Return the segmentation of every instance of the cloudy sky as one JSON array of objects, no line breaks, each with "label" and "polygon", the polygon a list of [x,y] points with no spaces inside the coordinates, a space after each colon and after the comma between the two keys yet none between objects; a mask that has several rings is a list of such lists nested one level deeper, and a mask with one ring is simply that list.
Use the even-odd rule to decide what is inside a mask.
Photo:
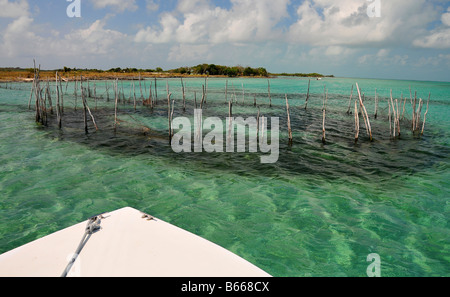
[{"label": "cloudy sky", "polygon": [[[269,72],[316,72],[344,77],[360,77],[450,81],[450,1],[446,0],[218,0],[80,0],[81,18],[69,18],[66,9],[72,3],[67,0],[0,0],[0,67],[30,67],[34,57],[46,70],[67,67],[108,69],[115,67],[157,68],[169,69],[206,63],[234,66],[266,67]],[[378,11],[381,17],[369,17],[368,6],[372,7],[372,16]],[[375,1],[380,3],[378,10]]]}]

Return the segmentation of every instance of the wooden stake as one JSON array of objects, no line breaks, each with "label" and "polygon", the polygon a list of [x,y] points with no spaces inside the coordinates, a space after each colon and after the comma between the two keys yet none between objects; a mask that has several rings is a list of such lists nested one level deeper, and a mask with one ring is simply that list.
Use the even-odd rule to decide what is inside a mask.
[{"label": "wooden stake", "polygon": [[232,81],[233,94],[234,98],[234,103],[237,103],[236,91],[234,85]]},{"label": "wooden stake", "polygon": [[61,129],[62,127],[61,111],[60,106],[60,94],[58,86],[58,72],[56,72],[56,91],[57,99],[56,110],[57,116],[58,128]]},{"label": "wooden stake", "polygon": [[310,90],[310,80],[311,82],[310,78],[308,82],[308,87],[306,100],[305,105],[305,110],[307,110],[308,100],[309,102]]},{"label": "wooden stake", "polygon": [[[227,142],[230,143],[232,135],[231,131],[232,127],[233,118],[232,117],[232,106],[233,104],[231,99],[228,103],[229,105],[229,114],[228,116],[229,120],[228,135]],[[234,138],[234,134],[233,132],[233,136]]]},{"label": "wooden stake", "polygon": [[425,124],[426,120],[426,117],[428,113],[429,107],[429,103],[431,95],[431,93],[429,93],[429,97],[427,103],[427,107],[426,111],[424,115],[424,118],[422,128],[421,135],[425,134],[424,133]]},{"label": "wooden stake", "polygon": [[194,91],[194,101],[195,109],[197,109],[197,104],[196,95],[196,91]]},{"label": "wooden stake", "polygon": [[135,88],[135,84],[133,80],[133,91],[134,105],[134,110],[136,110],[136,97]]},{"label": "wooden stake", "polygon": [[325,127],[326,111],[326,107],[328,96],[328,90],[327,92],[325,85],[324,87],[324,92],[326,89],[326,93],[324,97],[323,110],[323,128],[322,143],[325,144],[326,142],[326,138],[325,136],[326,132]]},{"label": "wooden stake", "polygon": [[105,84],[105,85],[107,97],[107,101],[108,103],[110,98],[109,97],[109,87],[106,81]]},{"label": "wooden stake", "polygon": [[147,104],[151,104],[150,105],[153,110],[153,105],[152,90],[152,86],[150,83],[149,90],[149,100],[148,98]]},{"label": "wooden stake", "polygon": [[390,136],[392,139],[392,128],[391,113],[391,104],[388,98],[389,110],[389,115],[388,115],[390,127]]},{"label": "wooden stake", "polygon": [[50,113],[52,114],[54,113],[53,110],[51,95],[50,92],[51,94],[50,86],[49,88],[48,79],[47,82],[47,86],[46,91],[48,98],[50,109]]},{"label": "wooden stake", "polygon": [[168,96],[169,94],[169,86],[168,79],[166,79],[166,90]]},{"label": "wooden stake", "polygon": [[401,133],[400,123],[399,120],[400,122],[399,110],[398,103],[398,99],[395,99],[396,107],[397,108],[396,113],[396,121],[398,133],[398,137],[400,137]]},{"label": "wooden stake", "polygon": [[145,98],[147,98],[147,90],[146,83],[145,79],[143,83],[144,85],[144,94],[143,100],[144,102]]},{"label": "wooden stake", "polygon": [[406,96],[403,100],[403,94],[402,92],[401,99],[403,102],[403,108],[402,117],[402,121],[404,118],[405,110],[406,100]]},{"label": "wooden stake", "polygon": [[423,104],[423,100],[421,98],[419,99],[418,110],[416,116],[416,122],[415,126],[416,128],[414,129],[419,130],[419,126],[420,122],[421,112]]},{"label": "wooden stake", "polygon": [[270,105],[270,107],[272,107],[272,103],[270,89],[270,80],[268,80],[268,93]]},{"label": "wooden stake", "polygon": [[43,116],[43,123],[46,127],[48,123],[48,119],[46,110],[47,110],[46,108],[47,100],[49,92],[47,88],[46,87],[47,91],[48,92],[45,92],[43,103],[43,114],[42,112]]},{"label": "wooden stake", "polygon": [[258,106],[257,121],[257,141],[259,141],[259,136],[260,122],[259,124],[260,120],[260,109]]},{"label": "wooden stake", "polygon": [[170,117],[170,140],[172,140],[174,134],[173,131],[173,120],[174,106],[175,100],[172,100],[172,109]]},{"label": "wooden stake", "polygon": [[374,140],[373,139],[372,136],[372,132],[370,122],[366,109],[364,105],[361,97],[361,93],[357,82],[356,84],[358,93],[360,104],[362,108],[362,112],[367,131],[369,135],[370,141]]},{"label": "wooden stake", "polygon": [[183,111],[186,111],[186,107],[185,96],[185,88],[183,83],[183,79],[181,77],[181,86],[182,90],[183,102]]},{"label": "wooden stake", "polygon": [[205,87],[206,86],[202,85],[202,99],[200,105],[200,109],[204,109],[203,108],[204,101],[206,96]]},{"label": "wooden stake", "polygon": [[209,75],[207,74],[205,78],[205,99],[204,97],[205,105],[207,101],[208,85]]},{"label": "wooden stake", "polygon": [[350,95],[348,107],[347,114],[350,114],[351,104],[353,94],[353,90],[354,86],[352,84],[351,93]]},{"label": "wooden stake", "polygon": [[59,73],[57,78],[58,78],[56,83],[58,84],[58,79],[59,81],[59,85],[61,100],[61,115],[65,114],[64,113],[64,99],[62,87],[62,80],[60,74],[59,76]]},{"label": "wooden stake", "polygon": [[157,80],[155,77],[154,81],[155,87],[155,97],[154,104],[157,105],[158,96],[157,89]]},{"label": "wooden stake", "polygon": [[374,118],[377,119],[378,113],[378,100],[377,89],[375,89],[375,113]]},{"label": "wooden stake", "polygon": [[118,90],[118,96],[120,96],[120,93],[122,95],[122,99],[123,103],[125,100],[124,89],[123,84],[123,80],[121,80],[121,92]]},{"label": "wooden stake", "polygon": [[411,85],[410,87],[409,85],[410,96],[410,100],[411,106],[413,104],[412,97]]},{"label": "wooden stake", "polygon": [[28,106],[29,111],[31,108],[31,103],[33,94],[35,87],[35,82],[36,78],[34,77],[32,84],[30,96]]},{"label": "wooden stake", "polygon": [[359,138],[360,125],[359,124],[359,114],[357,104],[357,100],[355,100],[355,107],[354,111],[355,123],[355,143],[357,143]]},{"label": "wooden stake", "polygon": [[39,123],[41,120],[40,101],[41,101],[40,95],[41,93],[39,81],[40,67],[38,71],[36,68],[35,60],[33,60],[34,64],[35,80],[35,119],[36,123]]},{"label": "wooden stake", "polygon": [[67,92],[68,87],[69,83],[69,79],[70,81],[69,77],[67,77],[65,89],[66,94]]},{"label": "wooden stake", "polygon": [[87,116],[87,111],[85,99],[84,89],[82,83],[82,77],[80,77],[81,83],[80,81],[81,90],[81,94],[83,107],[84,123],[85,133],[88,134]]},{"label": "wooden stake", "polygon": [[226,80],[225,95],[225,102],[228,102],[227,96],[228,90],[228,80]]},{"label": "wooden stake", "polygon": [[325,129],[325,125],[326,111],[327,110],[323,109],[323,128],[322,143],[325,144],[326,142],[325,133],[326,133]]},{"label": "wooden stake", "polygon": [[[167,94],[168,108],[168,120],[169,140],[169,144],[171,144],[172,138],[171,115],[171,105],[170,101],[171,93],[169,93]],[[168,88],[167,89],[168,91]]]},{"label": "wooden stake", "polygon": [[141,79],[141,75],[139,71],[139,84],[140,92],[141,96],[140,98],[142,101],[144,97],[143,95],[142,88]]},{"label": "wooden stake", "polygon": [[289,138],[289,144],[292,144],[293,139],[291,127],[290,113],[289,108],[289,104],[287,96],[287,94],[285,94],[286,103],[287,115],[288,128]]},{"label": "wooden stake", "polygon": [[116,77],[115,90],[115,117],[114,128],[114,132],[118,131],[117,130],[117,123],[118,123],[117,119],[117,115],[118,103],[119,97],[117,93],[118,84],[118,80]]},{"label": "wooden stake", "polygon": [[96,83],[94,80],[94,93],[95,107],[95,111],[97,111],[97,102],[96,87]]},{"label": "wooden stake", "polygon": [[416,108],[417,93],[415,90],[415,96],[413,105],[412,120],[412,131],[416,130],[415,129],[415,124]]},{"label": "wooden stake", "polygon": [[75,75],[74,80],[74,95],[76,98],[77,94],[77,78]]},{"label": "wooden stake", "polygon": [[86,102],[85,102],[87,110],[96,129],[96,131],[98,131],[98,127],[96,123],[95,119],[88,105],[86,99],[85,100]]},{"label": "wooden stake", "polygon": [[261,126],[260,130],[262,131],[261,134],[261,140],[264,141],[264,137],[265,125],[265,117],[263,114],[261,117]]},{"label": "wooden stake", "polygon": [[392,90],[391,88],[390,94],[390,98],[393,111],[394,121],[393,121],[394,123],[393,136],[395,139],[396,131],[396,119],[397,119],[395,107],[393,100],[392,91]]}]

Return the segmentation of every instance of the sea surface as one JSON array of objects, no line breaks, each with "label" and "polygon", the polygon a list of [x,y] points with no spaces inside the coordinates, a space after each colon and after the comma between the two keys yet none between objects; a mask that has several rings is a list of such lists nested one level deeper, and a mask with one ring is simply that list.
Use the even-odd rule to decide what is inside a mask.
[{"label": "sea surface", "polygon": [[[259,78],[184,78],[186,106],[184,111],[180,79],[157,79],[157,104],[153,108],[140,104],[140,97],[150,97],[150,85],[155,99],[155,81],[120,81],[117,89],[125,91],[118,104],[118,127],[114,133],[114,81],[90,81],[91,97],[86,99],[99,128],[97,132],[88,114],[89,134],[84,132],[82,107],[79,88],[75,99],[73,82],[62,83],[64,107],[61,131],[56,124],[56,115],[50,115],[47,126],[35,124],[34,97],[29,108],[31,83],[0,83],[0,254],[85,220],[91,216],[129,206],[138,209],[207,239],[233,252],[276,277],[335,276],[367,277],[368,254],[379,254],[382,277],[450,276],[450,115],[450,83],[346,78],[327,78],[310,81],[310,97],[305,108],[309,80],[304,78],[282,78]],[[226,153],[175,153],[169,144],[167,88],[174,103],[174,117],[193,118],[195,101],[199,107],[202,97],[202,88],[207,85],[202,117],[217,117],[225,121],[229,111],[228,101],[233,100],[233,117],[257,117],[258,111],[267,118],[280,117],[279,159],[275,164],[261,164],[262,152]],[[359,140],[355,143],[354,99],[358,98],[357,82],[368,113],[373,135],[371,143],[361,114]],[[400,137],[391,137],[388,112],[391,90],[400,114]],[[424,101],[418,132],[411,132],[412,106],[415,97]],[[289,101],[293,141],[289,145],[287,124],[286,95]],[[323,105],[326,109],[326,142],[322,143]],[[53,104],[56,100],[54,82],[49,82]],[[422,136],[421,131],[430,93],[429,107]],[[378,112],[375,120],[375,91],[378,99]],[[347,113],[353,85],[351,113]]]}]

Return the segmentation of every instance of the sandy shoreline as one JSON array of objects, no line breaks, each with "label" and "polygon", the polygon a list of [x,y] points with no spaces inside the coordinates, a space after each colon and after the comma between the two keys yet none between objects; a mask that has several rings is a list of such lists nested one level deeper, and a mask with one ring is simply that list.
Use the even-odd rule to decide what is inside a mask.
[{"label": "sandy shoreline", "polygon": [[[117,79],[122,80],[139,80],[139,74],[119,73],[106,73],[102,74],[85,72],[71,73],[58,72],[61,77],[63,81],[79,79],[81,75],[83,79],[96,80],[113,80]],[[32,82],[34,79],[34,75],[27,73],[19,73],[21,74],[4,72],[0,71],[0,82],[4,83],[9,82]],[[192,77],[194,78],[207,77],[203,75],[188,75],[165,73],[141,73],[141,79],[158,78],[169,78]],[[41,71],[40,76],[40,81],[49,80],[54,80],[55,78],[56,71]]]},{"label": "sandy shoreline", "polygon": [[[111,72],[100,73],[88,71],[78,71],[74,72],[58,72],[63,81],[72,81],[76,79],[78,80],[82,75],[83,79],[96,80],[139,80],[139,74],[142,79],[165,78],[203,78],[207,77],[206,75],[178,74],[180,73],[152,72],[132,73],[116,73],[118,72],[110,73]],[[0,83],[17,82],[32,82],[34,78],[33,72],[27,71],[0,71]],[[41,70],[40,75],[40,81],[54,80],[56,72],[57,71]],[[214,78],[245,78],[245,76],[230,77],[221,75],[208,76]],[[258,77],[252,76],[251,78],[262,78],[266,79],[270,77]]]}]

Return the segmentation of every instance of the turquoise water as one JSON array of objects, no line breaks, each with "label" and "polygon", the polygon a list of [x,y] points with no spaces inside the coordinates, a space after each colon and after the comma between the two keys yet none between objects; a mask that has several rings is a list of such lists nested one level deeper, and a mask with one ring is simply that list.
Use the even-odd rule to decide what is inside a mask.
[{"label": "turquoise water", "polygon": [[[167,118],[166,80],[158,80],[158,105],[153,109],[139,105],[134,110],[133,101],[118,104],[120,124],[117,133],[113,133],[114,115],[114,101],[107,101],[104,82],[97,82],[97,94],[104,98],[97,101],[92,98],[87,99],[99,126],[97,133],[90,122],[88,135],[84,134],[81,101],[78,97],[76,112],[72,84],[68,85],[65,95],[65,112],[62,131],[58,130],[52,117],[48,127],[42,127],[34,123],[34,111],[27,109],[31,84],[0,85],[0,253],[4,252],[84,220],[95,214],[128,206],[139,209],[221,245],[265,270],[274,276],[366,276],[367,256],[374,252],[381,256],[381,276],[450,276],[449,184],[450,83],[336,78],[311,81],[311,99],[304,110],[308,79],[279,78],[270,80],[272,108],[269,104],[266,79],[228,79],[228,98],[237,101],[233,106],[233,116],[256,116],[258,109],[252,105],[255,98],[262,115],[280,117],[280,157],[276,164],[261,164],[258,153],[209,154],[205,153],[174,153],[168,143]],[[374,142],[369,141],[362,120],[359,142],[354,144],[354,116],[346,114],[351,88],[357,82],[361,86],[374,135]],[[194,91],[200,102],[203,79],[185,79],[186,86],[187,110],[183,112],[180,79],[169,79],[168,84],[175,103],[174,116],[193,117]],[[226,79],[212,79],[208,79],[208,94],[204,115],[225,118],[228,114],[225,92]],[[409,87],[418,97],[426,101],[431,91],[431,99],[423,136],[413,134],[410,129],[411,109]],[[387,99],[392,88],[394,98],[407,97],[400,139],[390,139]],[[327,140],[325,145],[321,142],[324,86],[328,89],[326,130]],[[294,142],[288,146],[285,101],[285,93],[289,99]],[[375,88],[380,98],[378,119],[374,119],[374,102]],[[131,82],[122,82],[125,93],[126,102],[130,99]],[[142,91],[148,97],[149,80]]]}]

